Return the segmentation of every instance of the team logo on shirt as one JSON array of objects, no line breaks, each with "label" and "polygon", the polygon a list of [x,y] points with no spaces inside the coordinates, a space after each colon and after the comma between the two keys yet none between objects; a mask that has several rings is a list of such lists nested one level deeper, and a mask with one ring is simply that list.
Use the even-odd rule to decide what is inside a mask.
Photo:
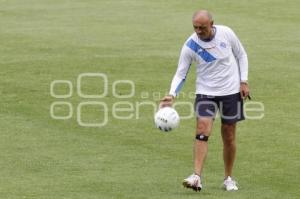
[{"label": "team logo on shirt", "polygon": [[222,42],[220,43],[220,47],[225,48],[226,48],[226,43]]},{"label": "team logo on shirt", "polygon": [[204,49],[199,48],[197,51],[197,53],[201,53],[203,50]]}]

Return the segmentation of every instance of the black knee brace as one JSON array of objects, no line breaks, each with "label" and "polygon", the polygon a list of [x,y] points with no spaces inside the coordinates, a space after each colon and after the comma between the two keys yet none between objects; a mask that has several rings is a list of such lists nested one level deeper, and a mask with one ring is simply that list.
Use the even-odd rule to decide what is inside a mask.
[{"label": "black knee brace", "polygon": [[203,135],[205,134],[199,133],[201,134],[197,134],[195,138],[196,139],[200,141],[202,141],[207,142],[209,137],[210,136]]}]

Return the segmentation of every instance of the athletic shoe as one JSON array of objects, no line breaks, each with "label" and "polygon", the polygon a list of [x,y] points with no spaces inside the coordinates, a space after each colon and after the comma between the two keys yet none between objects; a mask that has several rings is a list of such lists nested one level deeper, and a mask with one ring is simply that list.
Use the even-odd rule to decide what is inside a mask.
[{"label": "athletic shoe", "polygon": [[224,181],[224,187],[226,191],[237,191],[238,189],[236,181],[234,181],[229,175]]},{"label": "athletic shoe", "polygon": [[199,175],[193,174],[191,175],[187,178],[183,180],[183,183],[182,183],[184,187],[192,189],[197,192],[198,190],[199,192],[202,188],[201,180]]}]

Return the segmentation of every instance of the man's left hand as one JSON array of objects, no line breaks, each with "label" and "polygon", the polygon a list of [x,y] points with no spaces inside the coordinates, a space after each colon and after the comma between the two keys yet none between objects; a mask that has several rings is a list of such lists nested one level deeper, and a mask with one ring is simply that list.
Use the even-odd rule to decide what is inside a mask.
[{"label": "man's left hand", "polygon": [[241,97],[244,101],[247,97],[249,98],[250,93],[250,89],[248,83],[246,82],[241,82],[240,85],[240,91]]}]

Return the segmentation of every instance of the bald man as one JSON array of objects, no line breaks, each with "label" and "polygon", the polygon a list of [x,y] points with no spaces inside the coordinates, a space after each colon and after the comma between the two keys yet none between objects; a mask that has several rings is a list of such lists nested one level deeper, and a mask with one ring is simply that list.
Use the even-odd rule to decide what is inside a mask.
[{"label": "bald man", "polygon": [[243,109],[243,100],[249,97],[248,74],[248,60],[247,55],[243,47],[235,33],[228,26],[215,25],[211,14],[205,10],[199,10],[192,16],[192,21],[194,32],[186,41],[182,47],[177,70],[173,78],[169,94],[161,100],[160,107],[171,106],[185,81],[192,62],[196,62],[196,97],[195,102],[196,124],[195,140],[193,145],[194,151],[194,169],[193,174],[183,180],[183,186],[198,191],[202,189],[201,177],[203,166],[208,150],[208,142],[212,129],[214,120],[217,112],[219,111],[221,118],[221,132],[223,143],[224,175],[224,188],[228,191],[234,191],[238,190],[237,183],[232,177],[232,173],[236,152],[236,143],[235,139],[236,129],[236,122],[244,120]]}]

